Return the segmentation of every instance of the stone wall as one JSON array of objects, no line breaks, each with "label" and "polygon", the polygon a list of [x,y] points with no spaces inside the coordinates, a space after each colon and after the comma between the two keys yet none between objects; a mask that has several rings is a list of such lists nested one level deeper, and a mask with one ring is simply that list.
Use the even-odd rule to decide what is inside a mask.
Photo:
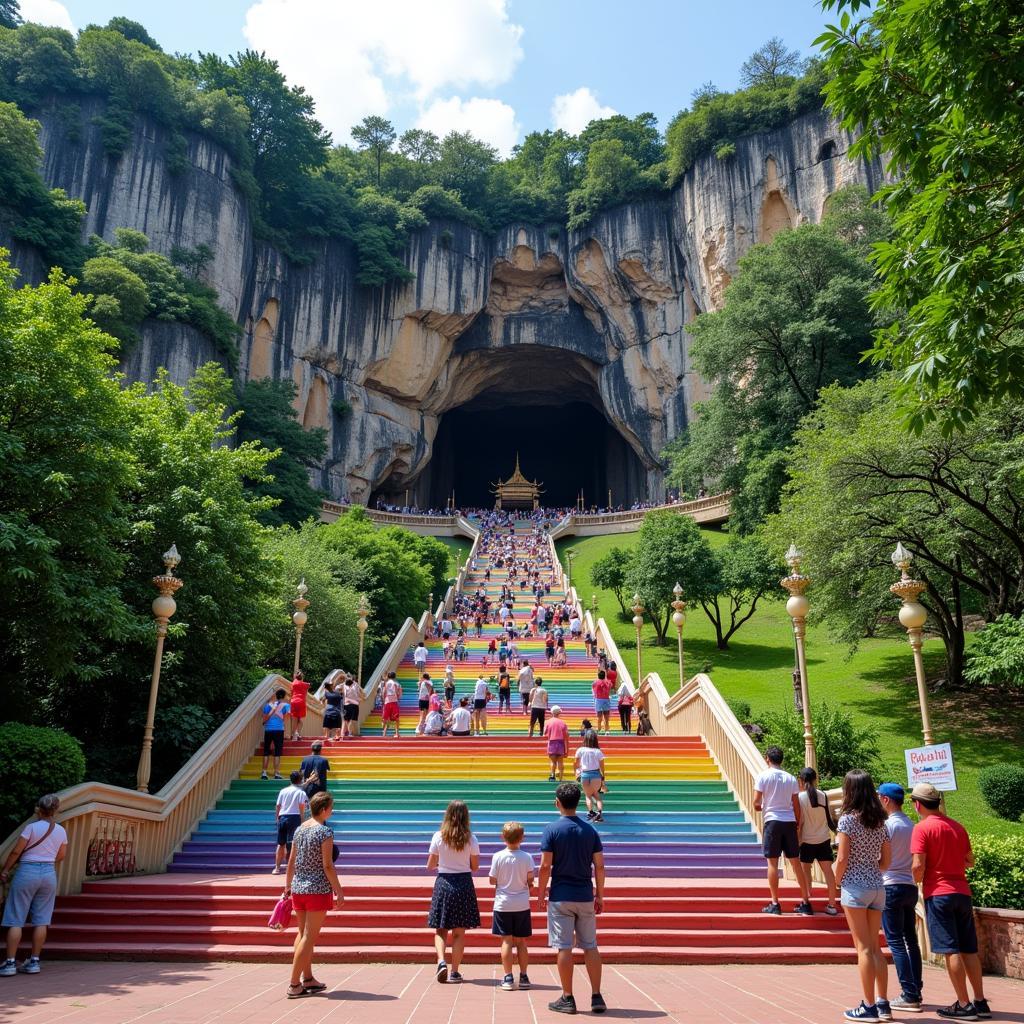
[{"label": "stone wall", "polygon": [[1024,911],[981,908],[975,910],[983,969],[987,972],[1024,980]]},{"label": "stone wall", "polygon": [[[66,121],[49,110],[40,112],[46,179],[88,203],[85,231],[110,239],[121,225],[145,231],[156,251],[210,244],[215,254],[203,275],[244,329],[239,375],[293,379],[298,388],[297,409],[303,424],[328,430],[328,455],[314,480],[333,496],[366,502],[377,490],[397,494],[421,480],[444,412],[485,396],[491,403],[559,403],[584,400],[598,409],[629,446],[631,500],[661,493],[660,451],[680,431],[707,390],[690,365],[686,324],[702,311],[718,307],[741,255],[782,228],[819,220],[830,193],[851,180],[877,186],[881,170],[848,158],[850,137],[823,113],[807,114],[783,129],[737,140],[736,154],[723,162],[710,154],[699,160],[670,195],[606,210],[580,231],[567,232],[558,226],[511,225],[490,237],[457,222],[434,222],[412,238],[404,258],[415,279],[375,290],[357,284],[355,252],[344,242],[323,243],[311,264],[296,266],[271,247],[256,241],[245,201],[233,184],[230,158],[202,136],[190,137],[186,168],[171,174],[166,158],[168,138],[161,128],[140,119],[124,156],[110,159],[92,119],[102,110],[98,101],[82,102],[78,130],[69,135]],[[186,327],[167,327],[125,362],[129,373],[145,376],[164,355],[178,376],[208,354]],[[337,398],[352,406],[351,416],[335,412]]]}]

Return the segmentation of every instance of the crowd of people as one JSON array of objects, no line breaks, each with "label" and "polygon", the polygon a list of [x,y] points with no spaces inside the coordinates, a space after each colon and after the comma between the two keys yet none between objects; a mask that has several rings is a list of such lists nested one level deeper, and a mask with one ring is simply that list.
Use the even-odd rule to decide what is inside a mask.
[{"label": "crowd of people", "polygon": [[[796,915],[813,916],[813,865],[820,867],[827,891],[826,915],[838,915],[837,900],[845,915],[857,954],[862,1001],[844,1014],[850,1021],[892,1021],[894,1012],[921,1012],[923,1008],[922,958],[915,924],[919,884],[924,896],[927,926],[932,952],[943,955],[957,1001],[935,1011],[939,1017],[952,1020],[987,1020],[992,1016],[984,991],[967,869],[974,863],[970,840],[964,827],[944,813],[941,794],[929,783],[918,783],[908,795],[919,820],[915,825],[903,810],[907,794],[900,783],[884,782],[877,789],[869,773],[855,769],[844,777],[841,816],[835,822],[813,767],[802,768],[798,779],[782,768],[785,753],[775,745],[765,751],[766,768],[755,781],[755,810],[761,813],[770,902],[762,910],[771,915],[783,914],[779,898],[780,858],[785,857],[800,888],[801,900],[794,908]],[[887,964],[880,943],[880,930],[885,936],[900,987],[899,995],[889,1000]],[[837,852],[833,854],[832,833],[837,836]]]},{"label": "crowd of people", "polygon": [[[607,504],[601,505],[593,503],[576,506],[551,506],[538,508],[534,514],[544,521],[556,522],[574,514],[601,515],[646,510],[708,497],[705,487],[699,487],[693,496],[677,490],[670,490],[663,501],[635,501],[631,503]],[[397,514],[435,517],[450,517],[455,515],[467,518],[484,518],[493,514],[494,509],[474,506],[423,507],[413,504],[398,504],[379,497],[373,507],[378,511]],[[516,513],[525,519],[532,513]],[[350,504],[347,500],[340,504]]]}]

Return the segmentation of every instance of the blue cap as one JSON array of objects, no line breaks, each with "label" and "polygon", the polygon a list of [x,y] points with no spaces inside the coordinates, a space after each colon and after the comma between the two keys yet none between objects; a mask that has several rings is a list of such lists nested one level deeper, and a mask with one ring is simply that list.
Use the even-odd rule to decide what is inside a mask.
[{"label": "blue cap", "polygon": [[899,783],[887,782],[880,785],[877,790],[878,795],[887,797],[897,804],[903,804],[905,797],[905,793],[904,789]]}]

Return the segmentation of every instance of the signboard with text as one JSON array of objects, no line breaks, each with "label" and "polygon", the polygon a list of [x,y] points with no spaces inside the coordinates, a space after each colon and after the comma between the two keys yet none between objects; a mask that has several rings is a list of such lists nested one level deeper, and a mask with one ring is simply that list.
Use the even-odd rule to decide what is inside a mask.
[{"label": "signboard with text", "polygon": [[955,791],[957,787],[951,743],[944,743],[904,750],[909,788],[919,783],[929,783],[940,791]]}]

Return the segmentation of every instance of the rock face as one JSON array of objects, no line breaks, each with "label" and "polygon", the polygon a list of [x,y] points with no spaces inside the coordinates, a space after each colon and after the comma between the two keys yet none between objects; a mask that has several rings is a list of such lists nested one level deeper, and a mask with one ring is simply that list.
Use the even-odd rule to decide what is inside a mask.
[{"label": "rock face", "polygon": [[[330,452],[315,481],[334,496],[364,502],[377,492],[427,494],[432,447],[442,415],[456,408],[588,403],[597,408],[628,444],[628,465],[609,466],[609,478],[626,501],[661,494],[660,450],[683,428],[706,389],[690,366],[685,325],[700,312],[718,307],[739,259],[751,245],[793,225],[820,220],[828,196],[846,183],[861,182],[873,189],[881,183],[881,169],[846,157],[851,138],[823,113],[805,115],[783,129],[738,140],[733,158],[703,157],[666,199],[633,203],[605,212],[578,232],[513,224],[491,238],[459,223],[434,222],[412,239],[405,258],[415,280],[374,290],[357,284],[354,252],[344,243],[328,242],[312,264],[296,267],[268,245],[255,241],[245,201],[232,182],[230,159],[207,140],[192,138],[184,171],[170,173],[163,131],[141,120],[124,157],[111,161],[102,148],[92,109],[83,104],[77,141],[69,141],[66,120],[41,114],[47,181],[85,200],[89,208],[85,231],[111,239],[121,225],[144,231],[157,251],[208,244],[215,252],[204,276],[245,330],[239,374],[246,378],[291,377],[298,387],[297,408],[303,424],[328,429]],[[191,329],[162,324],[144,328],[142,344],[123,367],[132,379],[148,379],[160,364],[179,380],[214,354]],[[40,269],[24,266],[25,278],[39,277]]]}]

